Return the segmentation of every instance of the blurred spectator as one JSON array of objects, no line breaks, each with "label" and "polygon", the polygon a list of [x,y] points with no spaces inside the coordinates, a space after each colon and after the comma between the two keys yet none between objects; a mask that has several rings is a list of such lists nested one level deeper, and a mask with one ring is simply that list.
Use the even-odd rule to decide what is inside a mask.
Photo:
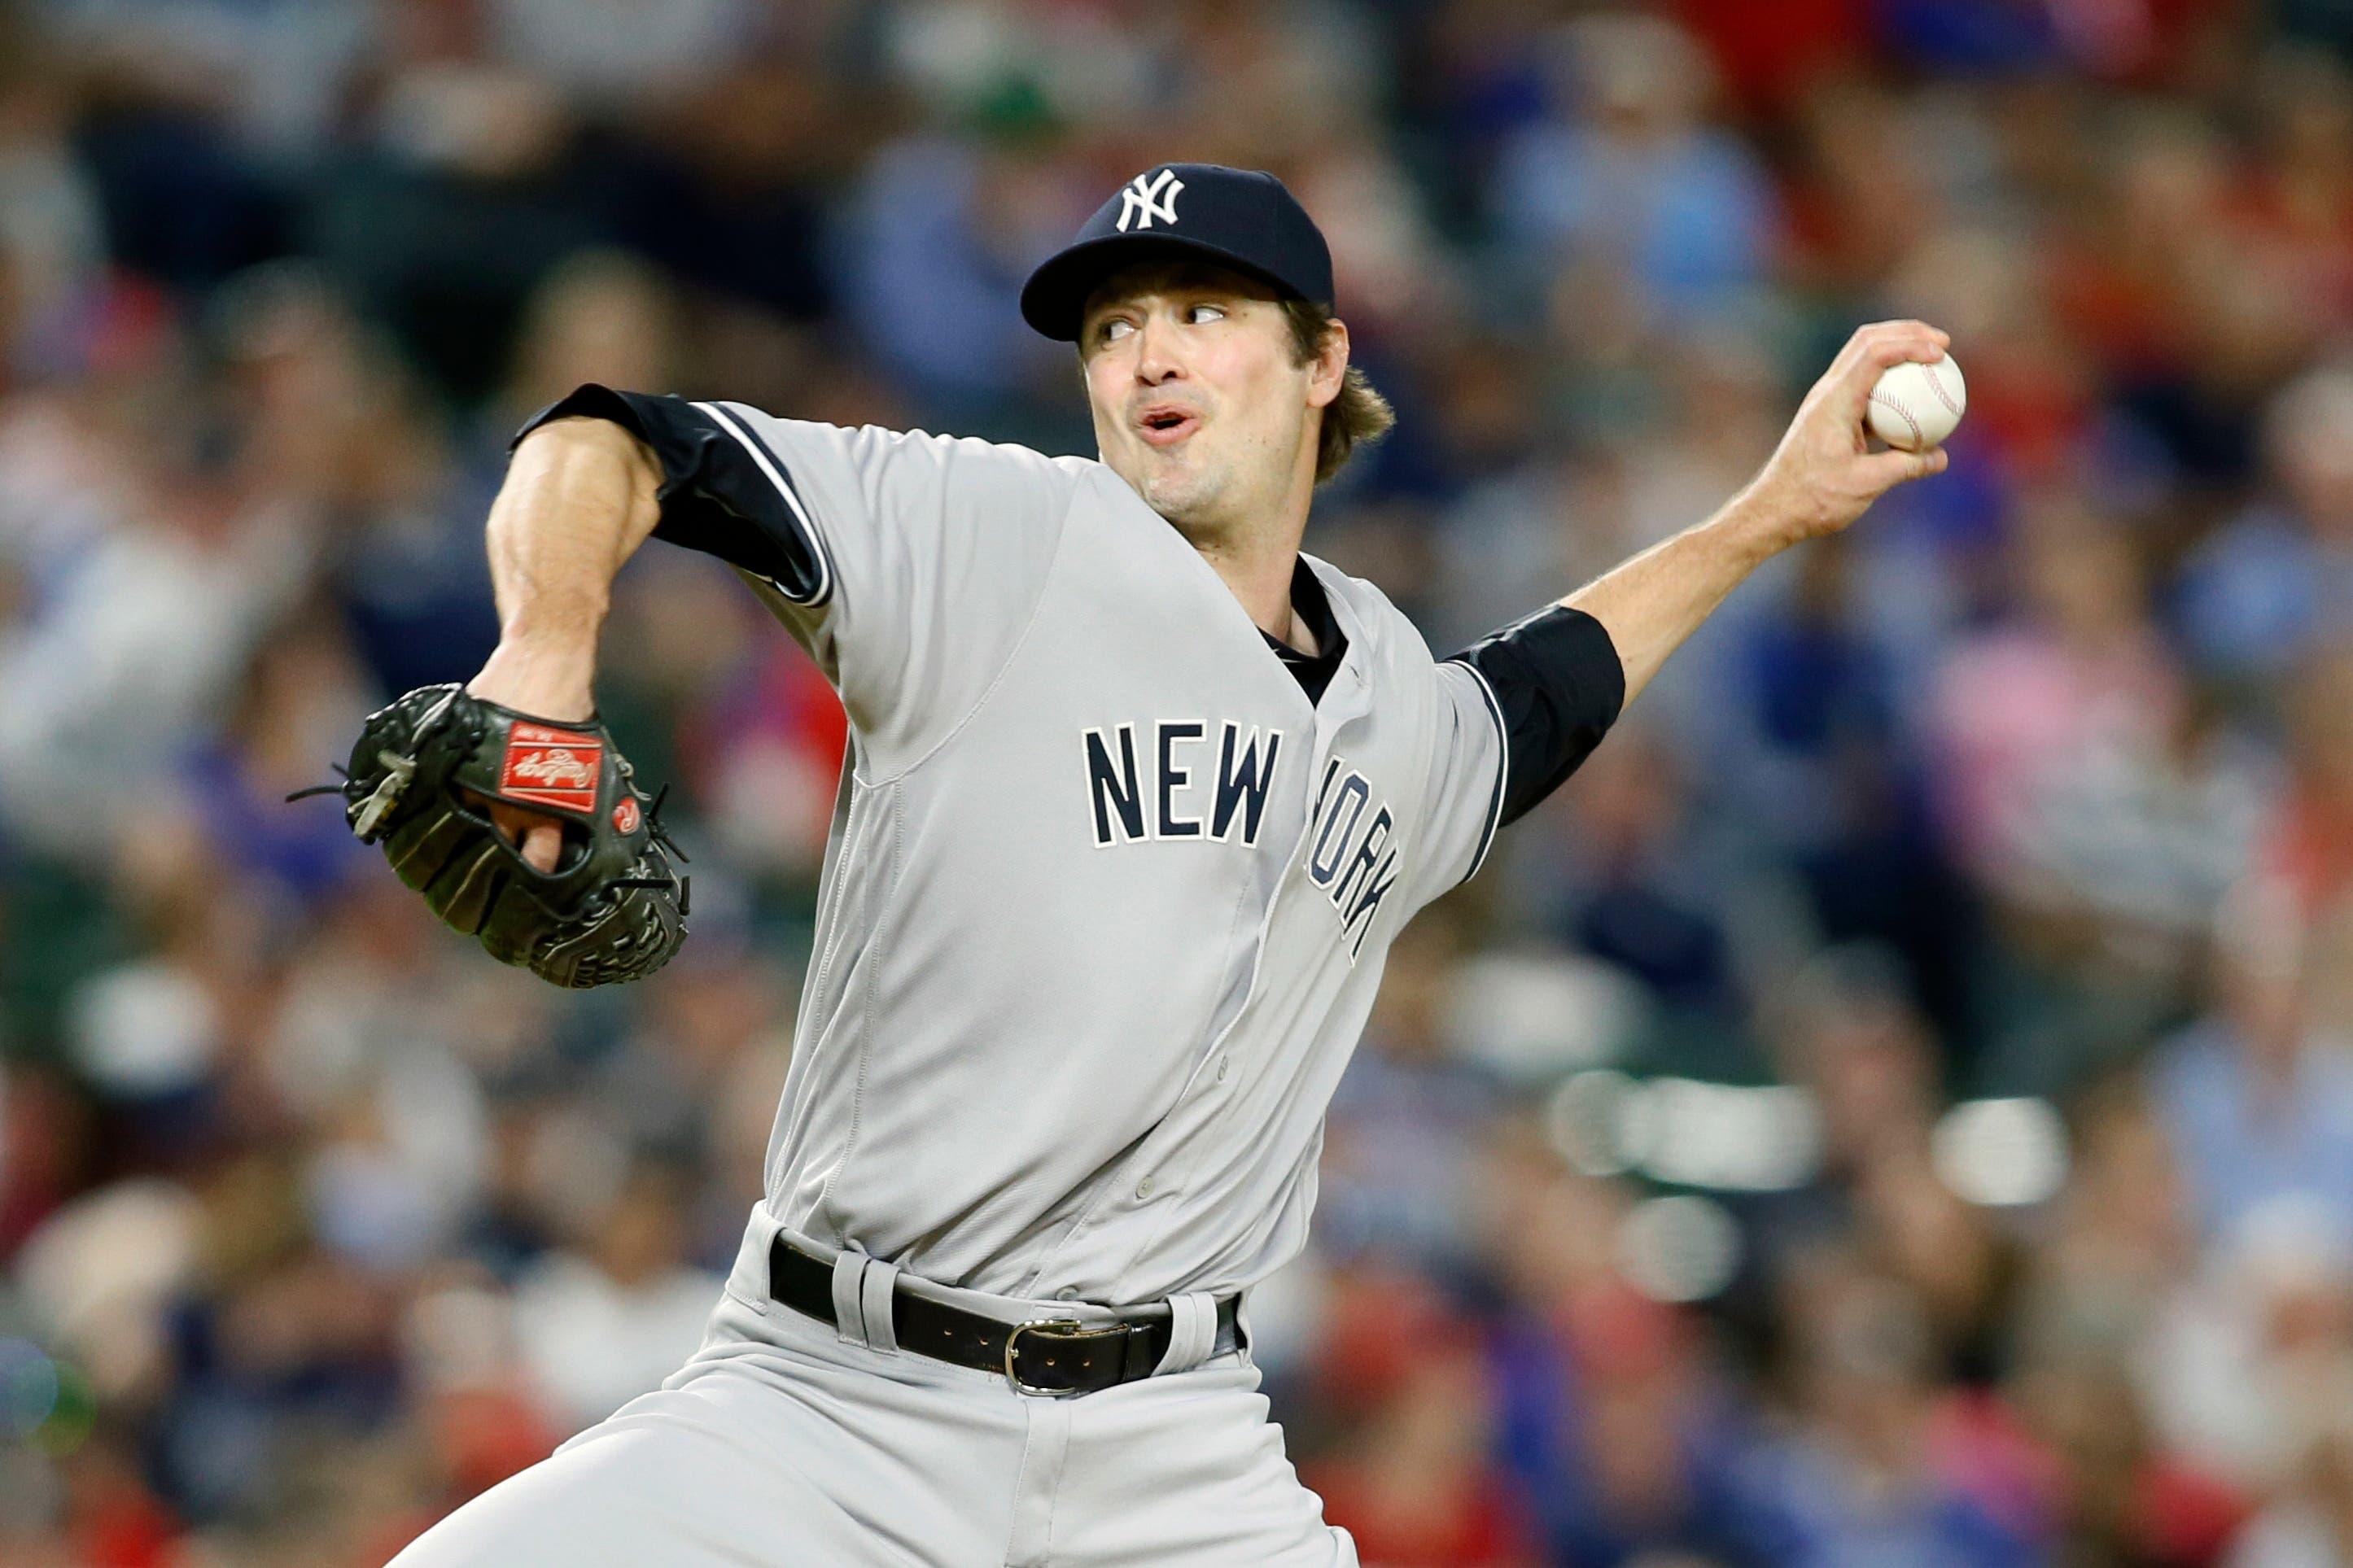
[{"label": "blurred spectator", "polygon": [[1783,1316],[1793,1336],[1791,1371],[1799,1427],[1775,1458],[1784,1489],[1799,1515],[1799,1561],[1838,1564],[1899,1562],[2001,1564],[2036,1562],[2042,1542],[2014,1527],[1971,1489],[1968,1476],[1950,1471],[1951,1450],[1937,1440],[1945,1400],[1931,1374],[1929,1329],[1908,1293],[1832,1250],[1791,1275]]},{"label": "blurred spectator", "polygon": [[2290,1408],[2300,1427],[2300,1448],[2292,1479],[2276,1502],[2251,1524],[2227,1557],[2229,1568],[2324,1568],[2353,1558],[2353,1433],[2347,1429],[2347,1411],[2353,1411],[2353,1391],[2345,1384],[2348,1368],[2340,1366],[2293,1399]]},{"label": "blurred spectator", "polygon": [[2275,880],[2243,885],[2221,929],[2221,1011],[2175,1043],[2158,1067],[2156,1079],[2183,1169],[2193,1214],[2208,1238],[2227,1239],[2270,1205],[2289,1202],[2307,1208],[2338,1245],[2353,1247],[2353,1058],[2339,1041],[2325,1037],[2314,1005],[2335,952],[2327,928],[2304,909],[2293,889]]},{"label": "blurred spectator", "polygon": [[2272,493],[2202,542],[2188,560],[2183,575],[2184,611],[2193,647],[2214,673],[2241,684],[2278,676],[2325,639],[2344,636],[2353,603],[2353,368],[2331,366],[2308,373],[2274,396],[2266,419],[2264,450]]},{"label": "blurred spectator", "polygon": [[1762,1437],[1712,1373],[1690,1325],[1630,1289],[1604,1288],[1562,1300],[1547,1317],[1521,1321],[1498,1347],[1505,1456],[1536,1506],[1552,1561],[1578,1567],[1637,1561],[1688,1559],[1736,1565],[1790,1562],[1800,1546],[1794,1510],[1773,1489],[1761,1458]]},{"label": "blurred spectator", "polygon": [[1561,58],[1552,122],[1523,132],[1508,148],[1495,174],[1493,212],[1502,238],[1540,250],[1553,265],[1594,255],[1613,257],[1639,285],[1636,309],[1674,314],[1724,310],[1758,279],[1775,220],[1769,192],[1748,149],[1701,121],[1713,85],[1704,58],[1687,34],[1662,17],[1598,14],[1577,18],[1555,43]]},{"label": "blurred spectator", "polygon": [[1492,1118],[1495,1088],[1453,1056],[1446,1009],[1452,933],[1433,920],[1413,927],[1393,947],[1373,1019],[1327,1118],[1317,1234],[1324,1253],[1344,1258],[1358,1253],[1442,1277],[1461,1277],[1470,1240],[1460,1228],[1478,1139]]},{"label": "blurred spectator", "polygon": [[1473,1334],[1436,1297],[1418,1291],[1410,1279],[1372,1273],[1345,1282],[1326,1306],[1330,1322],[1324,1374],[1331,1405],[1359,1418],[1350,1436],[1324,1464],[1308,1467],[1303,1478],[1325,1500],[1327,1518],[1351,1531],[1364,1560],[1424,1568],[1509,1568],[1538,1560],[1525,1501],[1487,1457],[1494,1374],[1482,1361]]},{"label": "blurred spectator", "polygon": [[581,1242],[581,1251],[550,1255],[518,1281],[514,1311],[524,1325],[522,1351],[548,1410],[569,1431],[590,1426],[677,1369],[696,1348],[722,1282],[718,1274],[688,1267],[681,1254],[686,1231],[678,1181],[670,1173],[649,1166],[631,1174]]},{"label": "blurred spectator", "polygon": [[1057,184],[1034,177],[1038,137],[1018,121],[967,142],[944,139],[909,140],[881,150],[869,168],[845,246],[840,289],[847,315],[910,396],[962,416],[955,426],[1003,438],[1004,401],[1059,373],[1060,388],[1075,386],[1075,370],[1067,349],[1037,337],[1019,319],[1017,292],[1031,263],[1077,226]]},{"label": "blurred spectator", "polygon": [[1551,821],[1573,860],[1553,873],[1561,892],[1550,926],[1565,942],[1628,970],[1667,1006],[1697,1024],[1722,1024],[1737,1016],[1741,999],[1725,905],[1728,900],[1725,863],[1706,858],[1708,847],[1691,832],[1692,800],[1662,739],[1637,723],[1628,723],[1607,755],[1597,752],[1577,785],[1577,817]]}]

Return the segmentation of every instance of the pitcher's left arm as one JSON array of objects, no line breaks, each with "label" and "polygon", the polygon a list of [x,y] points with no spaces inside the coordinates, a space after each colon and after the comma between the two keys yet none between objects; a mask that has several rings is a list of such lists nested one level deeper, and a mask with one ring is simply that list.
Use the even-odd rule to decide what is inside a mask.
[{"label": "pitcher's left arm", "polygon": [[1790,545],[1844,530],[1894,485],[1945,470],[1946,450],[1869,452],[1864,415],[1872,387],[1887,368],[1908,360],[1929,363],[1944,356],[1948,335],[1923,321],[1903,321],[1871,324],[1857,330],[1804,401],[1774,454],[1753,480],[1709,519],[1630,559],[1559,602],[1591,616],[1606,627],[1622,667],[1626,701],[1641,691],[1668,658],[1752,571]]},{"label": "pitcher's left arm", "polygon": [[1752,481],[1709,519],[1636,556],[1565,598],[1490,635],[1436,666],[1439,723],[1433,740],[1428,874],[1417,882],[1413,908],[1476,873],[1498,829],[1533,808],[1569,776],[1672,654],[1753,570],[1788,546],[1846,528],[1894,485],[1944,470],[1944,450],[1870,452],[1863,424],[1871,389],[1884,370],[1904,361],[1935,362],[1944,354],[1947,334],[1921,321],[1880,322],[1858,330],[1806,398],[1773,455]]}]

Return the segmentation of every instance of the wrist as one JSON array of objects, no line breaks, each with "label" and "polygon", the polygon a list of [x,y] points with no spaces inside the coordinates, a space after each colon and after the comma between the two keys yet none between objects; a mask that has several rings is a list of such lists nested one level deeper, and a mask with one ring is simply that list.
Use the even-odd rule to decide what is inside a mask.
[{"label": "wrist", "polygon": [[1754,569],[1803,537],[1804,531],[1793,509],[1761,483],[1753,482],[1728,501],[1706,525],[1740,559],[1744,568]]},{"label": "wrist", "polygon": [[519,663],[553,669],[575,666],[592,667],[610,604],[610,593],[581,584],[567,584],[559,589],[543,584],[499,592],[501,616],[499,651]]},{"label": "wrist", "polygon": [[518,635],[511,628],[466,689],[477,696],[540,718],[554,720],[583,720],[594,713],[595,639]]}]

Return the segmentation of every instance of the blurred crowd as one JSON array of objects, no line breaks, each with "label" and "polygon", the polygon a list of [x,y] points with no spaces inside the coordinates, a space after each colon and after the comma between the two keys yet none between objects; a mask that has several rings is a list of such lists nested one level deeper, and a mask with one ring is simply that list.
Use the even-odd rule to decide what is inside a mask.
[{"label": "blurred crowd", "polygon": [[34,1568],[379,1564],[426,1523],[654,1383],[694,1348],[751,1202],[785,1062],[844,729],[823,680],[713,562],[656,546],[623,575],[598,695],[695,856],[695,937],[665,974],[612,994],[561,994],[439,930],[320,800],[288,806],[389,694],[473,672],[496,636],[479,531],[516,425],[582,380],[1092,454],[1076,365],[1018,320],[1025,271],[1135,170],[1179,157],[1275,169],[1326,227],[1358,356],[1402,422],[1318,500],[1307,548],[1384,585],[1445,652],[1705,514],[1748,477],[1835,346],[1862,321],[1916,314],[1949,330],[1971,391],[1951,470],[1760,575],[1679,657],[1574,782],[1503,839],[1488,871],[1409,931],[1330,1121],[1315,1244],[1254,1301],[1260,1356],[1296,1464],[1377,1565],[2353,1565],[2353,5],[2327,0],[40,0],[0,7],[0,1562]]}]

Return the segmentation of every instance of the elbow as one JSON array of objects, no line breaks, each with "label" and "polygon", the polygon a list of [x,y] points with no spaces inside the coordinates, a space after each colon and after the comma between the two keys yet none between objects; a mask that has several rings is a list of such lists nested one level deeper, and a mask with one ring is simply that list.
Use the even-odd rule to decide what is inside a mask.
[{"label": "elbow", "polygon": [[[567,417],[553,421],[529,433],[515,447],[500,500],[536,494],[548,496],[561,513],[616,514],[627,520],[622,533],[633,544],[649,532],[659,514],[661,469],[651,449],[636,434],[611,421],[588,417]],[[502,514],[518,509],[494,505],[491,521],[495,532]]]},{"label": "elbow", "polygon": [[617,467],[631,478],[658,485],[660,471],[649,446],[633,432],[609,419],[575,416],[557,418],[529,432],[516,447],[512,468],[521,468],[528,458],[534,467],[566,468]]}]

